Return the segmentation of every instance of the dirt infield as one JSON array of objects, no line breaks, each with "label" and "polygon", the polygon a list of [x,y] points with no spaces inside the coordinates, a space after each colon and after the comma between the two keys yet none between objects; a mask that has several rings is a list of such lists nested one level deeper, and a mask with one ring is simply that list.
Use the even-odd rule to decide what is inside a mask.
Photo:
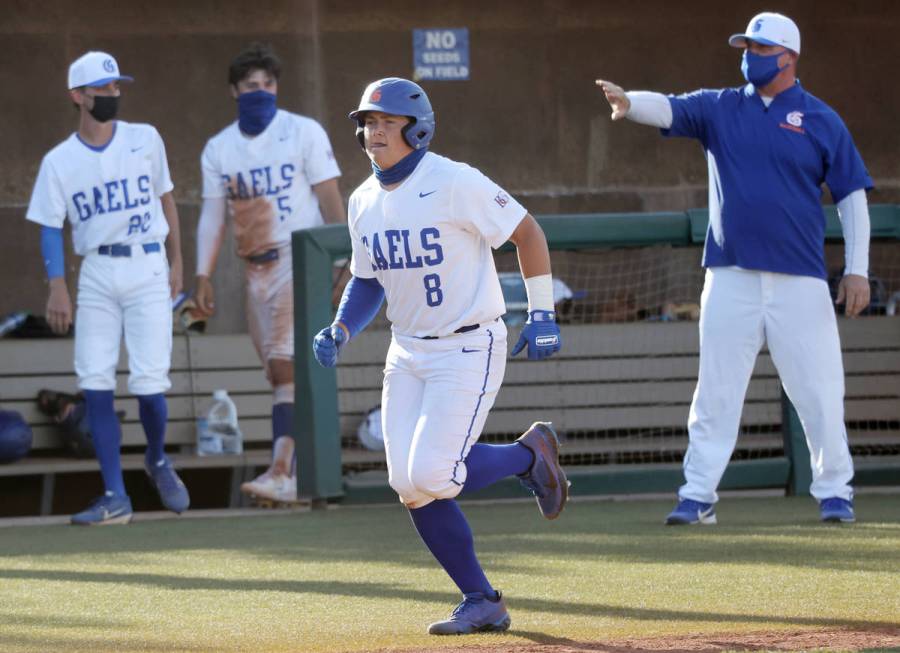
[{"label": "dirt infield", "polygon": [[900,650],[900,627],[878,631],[841,629],[792,631],[763,631],[741,634],[710,634],[624,639],[613,641],[594,641],[582,642],[530,633],[524,635],[534,640],[534,644],[494,646],[460,647],[455,646],[416,648],[416,653],[640,653],[648,652],[681,653],[716,653],[722,651],[803,651],[824,650],[833,651]]}]

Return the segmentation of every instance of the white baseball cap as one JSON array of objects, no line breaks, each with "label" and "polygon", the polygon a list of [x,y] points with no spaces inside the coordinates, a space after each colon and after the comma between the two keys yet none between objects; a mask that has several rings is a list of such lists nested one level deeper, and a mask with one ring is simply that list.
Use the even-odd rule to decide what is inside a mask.
[{"label": "white baseball cap", "polygon": [[68,80],[68,90],[86,86],[96,87],[105,85],[113,81],[133,81],[133,77],[120,74],[118,65],[114,57],[108,53],[97,51],[89,51],[74,61],[69,67]]},{"label": "white baseball cap", "polygon": [[732,35],[728,41],[731,46],[738,48],[747,48],[747,41],[750,40],[767,45],[783,46],[799,55],[800,51],[800,32],[793,20],[781,14],[769,12],[763,12],[753,17],[748,24],[745,33]]}]

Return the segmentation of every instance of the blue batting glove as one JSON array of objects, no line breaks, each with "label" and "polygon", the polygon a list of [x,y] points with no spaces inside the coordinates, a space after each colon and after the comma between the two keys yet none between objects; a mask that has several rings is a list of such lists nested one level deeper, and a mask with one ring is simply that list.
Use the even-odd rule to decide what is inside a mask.
[{"label": "blue batting glove", "polygon": [[529,317],[511,354],[513,356],[517,355],[527,345],[529,360],[541,360],[552,355],[560,350],[562,342],[559,328],[555,321],[556,314],[552,311],[535,310],[530,312]]},{"label": "blue batting glove", "polygon": [[321,330],[315,337],[313,341],[313,348],[314,356],[320,365],[324,367],[335,367],[337,362],[338,356],[341,349],[347,342],[347,338],[346,333],[343,328],[335,324]]}]

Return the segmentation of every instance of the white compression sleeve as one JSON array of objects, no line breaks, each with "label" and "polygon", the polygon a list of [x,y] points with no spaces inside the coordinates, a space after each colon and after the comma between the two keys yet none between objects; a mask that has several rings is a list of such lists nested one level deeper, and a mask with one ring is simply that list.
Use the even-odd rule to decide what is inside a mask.
[{"label": "white compression sleeve", "polygon": [[626,93],[631,105],[625,117],[641,124],[667,129],[671,127],[673,118],[671,105],[667,97],[661,93],[645,91],[630,91]]},{"label": "white compression sleeve", "polygon": [[870,229],[870,221],[866,194],[864,189],[859,189],[852,192],[836,204],[840,220],[845,243],[845,274],[853,274],[868,277]]},{"label": "white compression sleeve", "polygon": [[528,302],[528,309],[529,313],[535,310],[554,311],[553,290],[552,274],[545,274],[524,279]]},{"label": "white compression sleeve", "polygon": [[220,198],[205,198],[203,202],[197,229],[197,275],[211,276],[225,235],[226,197]]}]

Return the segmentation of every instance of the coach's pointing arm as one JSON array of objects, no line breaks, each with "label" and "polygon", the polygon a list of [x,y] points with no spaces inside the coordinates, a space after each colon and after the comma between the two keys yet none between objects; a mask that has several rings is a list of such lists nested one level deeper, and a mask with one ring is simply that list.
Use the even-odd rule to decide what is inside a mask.
[{"label": "coach's pointing arm", "polygon": [[661,93],[645,91],[636,91],[626,92],[619,86],[611,82],[597,79],[596,83],[603,92],[612,109],[611,119],[615,121],[627,118],[638,123],[665,129],[671,128],[672,123],[672,110],[671,105],[667,97]]}]

